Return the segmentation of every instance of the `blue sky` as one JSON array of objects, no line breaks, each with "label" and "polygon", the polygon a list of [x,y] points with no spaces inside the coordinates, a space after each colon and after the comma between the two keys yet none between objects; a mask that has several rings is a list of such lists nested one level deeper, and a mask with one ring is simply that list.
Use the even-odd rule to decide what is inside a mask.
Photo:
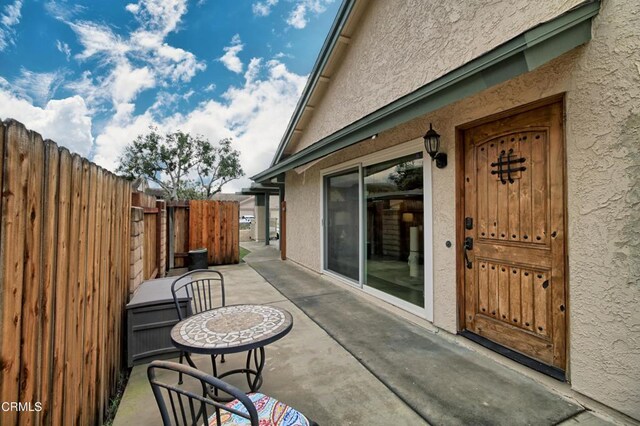
[{"label": "blue sky", "polygon": [[[213,142],[225,137],[233,138],[247,176],[257,173],[268,166],[339,6],[339,0],[139,0],[135,1],[57,0],[0,0],[0,119],[15,118],[34,130],[110,169],[114,168],[122,148],[151,125],[167,131],[181,130],[205,136]],[[227,185],[224,191],[236,191],[250,182],[245,179]]]}]

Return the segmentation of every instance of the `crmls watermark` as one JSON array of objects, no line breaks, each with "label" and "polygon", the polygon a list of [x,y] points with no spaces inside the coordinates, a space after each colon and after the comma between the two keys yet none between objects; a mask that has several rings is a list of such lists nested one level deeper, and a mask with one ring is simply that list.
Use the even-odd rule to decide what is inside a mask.
[{"label": "crmls watermark", "polygon": [[42,410],[42,406],[41,402],[34,402],[36,403],[28,402],[5,402],[0,403],[0,411],[5,412],[39,412]]}]

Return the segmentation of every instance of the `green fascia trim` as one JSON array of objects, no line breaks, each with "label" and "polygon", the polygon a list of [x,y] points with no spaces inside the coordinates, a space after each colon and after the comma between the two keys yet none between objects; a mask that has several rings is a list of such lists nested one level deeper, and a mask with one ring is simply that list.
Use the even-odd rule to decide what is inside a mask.
[{"label": "green fascia trim", "polygon": [[275,165],[280,159],[286,145],[292,136],[295,128],[319,80],[320,76],[338,41],[343,28],[346,23],[355,3],[355,0],[344,0],[341,6],[324,43],[300,98],[298,102],[274,157],[272,161],[271,166]]},{"label": "green fascia trim", "polygon": [[411,93],[393,102],[315,143],[301,151],[290,156],[250,179],[260,182],[364,140],[375,134],[396,126],[477,93],[497,84],[514,78],[537,67],[586,42],[591,39],[591,18],[599,13],[600,1],[590,1],[581,5],[550,21],[533,28]]},{"label": "green fascia trim", "polygon": [[266,187],[258,186],[256,187],[244,188],[238,193],[244,195],[263,195],[267,194],[272,195],[279,195],[280,187]]}]

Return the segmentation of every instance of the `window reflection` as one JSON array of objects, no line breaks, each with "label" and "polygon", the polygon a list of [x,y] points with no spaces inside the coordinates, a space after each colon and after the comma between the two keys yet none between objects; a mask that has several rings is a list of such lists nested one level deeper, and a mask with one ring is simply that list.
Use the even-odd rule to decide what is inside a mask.
[{"label": "window reflection", "polygon": [[338,175],[329,176],[325,178],[325,221],[326,261],[325,268],[354,280],[359,281],[359,179],[358,169]]},{"label": "window reflection", "polygon": [[366,205],[366,284],[383,292],[424,308],[424,244],[423,231],[423,160],[422,153],[374,165],[364,169],[364,185]]}]

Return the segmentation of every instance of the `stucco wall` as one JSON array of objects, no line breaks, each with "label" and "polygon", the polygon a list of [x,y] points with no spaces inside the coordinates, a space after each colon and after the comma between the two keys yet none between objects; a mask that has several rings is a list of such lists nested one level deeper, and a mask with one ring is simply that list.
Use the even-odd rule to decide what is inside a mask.
[{"label": "stucco wall", "polygon": [[[288,254],[290,258],[315,270],[320,270],[320,169],[421,136],[430,120],[442,135],[443,149],[449,156],[449,168],[433,170],[434,324],[452,332],[456,331],[455,247],[445,248],[445,240],[455,241],[455,126],[555,94],[566,92],[566,117],[569,315],[569,378],[574,389],[640,420],[640,35],[640,15],[637,1],[605,0],[593,25],[593,40],[532,72],[379,135],[376,140],[365,142],[328,157],[301,174],[289,172],[286,179],[288,218]],[[396,39],[389,32],[422,25],[404,17],[399,28],[388,28],[379,14],[391,12],[375,1],[375,6],[364,16],[361,33],[354,41],[342,67],[354,67],[354,61],[377,56],[386,68],[360,66],[357,71],[341,69],[334,84],[346,92],[350,84],[369,87],[355,103],[339,102],[338,90],[328,93],[313,118],[303,140],[312,141],[392,100],[400,85],[413,86],[416,81],[424,82],[423,70],[432,65],[425,65],[399,74],[397,56],[385,57],[393,50],[402,50],[405,57],[412,56],[404,38]],[[457,46],[463,52],[470,40],[463,35]],[[373,40],[372,25],[378,26],[382,39]],[[553,2],[557,10],[571,3]],[[462,15],[460,19],[472,19],[471,15]],[[515,8],[520,15],[526,9]],[[521,2],[505,2],[513,6]]]},{"label": "stucco wall", "polygon": [[312,120],[302,136],[295,151],[299,150],[336,131],[375,110],[464,64],[540,23],[545,22],[570,9],[583,0],[543,0],[537,3],[526,0],[506,0],[500,1],[486,0],[437,2],[420,0],[386,0],[382,1],[371,1],[360,22],[341,66],[334,75],[321,104],[316,106]]}]

